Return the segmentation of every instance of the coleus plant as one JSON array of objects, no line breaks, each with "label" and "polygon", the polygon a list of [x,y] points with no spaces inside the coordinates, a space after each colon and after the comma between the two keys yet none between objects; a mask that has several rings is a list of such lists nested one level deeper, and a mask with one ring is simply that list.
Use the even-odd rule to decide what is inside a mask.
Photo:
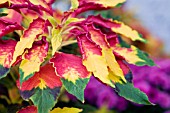
[{"label": "coleus plant", "polygon": [[[106,10],[120,5],[126,1],[124,0],[71,0],[71,8],[62,14],[59,10],[52,9],[53,0],[4,0],[0,2],[0,38],[0,78],[5,77],[10,72],[10,68],[17,67],[19,80],[18,78],[17,84],[22,98],[26,100],[30,99],[34,105],[23,109],[18,113],[24,113],[27,111],[34,113],[48,113],[55,105],[60,92],[61,87],[63,87],[70,93],[77,97],[80,101],[84,102],[84,90],[91,76],[94,76],[99,79],[103,83],[112,87],[117,91],[119,95],[127,99],[140,104],[151,104],[145,94],[139,90],[133,87],[132,80],[132,74],[127,65],[128,63],[140,66],[145,65],[154,66],[154,62],[148,57],[148,55],[132,45],[127,48],[123,46],[120,40],[122,36],[129,38],[133,41],[140,41],[145,43],[146,41],[139,33],[123,23],[116,20],[106,19],[97,14],[97,16],[91,15],[86,18],[78,15],[90,10]],[[74,43],[78,43],[79,49],[81,56],[65,53],[59,51],[62,47]],[[63,112],[63,110],[68,110],[68,108],[61,109],[57,107],[54,112]],[[75,108],[75,112],[80,112],[81,110]]]}]

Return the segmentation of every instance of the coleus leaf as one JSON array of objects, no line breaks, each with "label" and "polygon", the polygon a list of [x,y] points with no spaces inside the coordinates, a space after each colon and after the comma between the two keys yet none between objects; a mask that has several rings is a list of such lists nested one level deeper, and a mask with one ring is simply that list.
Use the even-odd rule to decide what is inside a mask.
[{"label": "coleus leaf", "polygon": [[17,43],[17,42],[11,39],[9,40],[1,40],[0,38],[0,79],[6,76],[7,72],[8,73],[11,66],[11,63],[15,47]]},{"label": "coleus leaf", "polygon": [[91,3],[103,5],[101,6],[106,8],[109,7],[114,7],[118,5],[119,4],[121,4],[125,2],[127,0],[78,0],[80,5],[87,3]]},{"label": "coleus leaf", "polygon": [[146,42],[146,40],[136,31],[132,29],[128,26],[124,24],[121,22],[119,22],[115,20],[115,21],[107,19],[102,18],[100,15],[96,15],[98,16],[89,16],[86,21],[90,22],[95,23],[101,26],[109,29],[116,33],[120,34],[126,37],[131,39],[133,41],[140,40],[138,41]]},{"label": "coleus leaf", "polygon": [[30,25],[28,29],[24,31],[24,33],[21,37],[19,42],[17,44],[15,48],[14,54],[13,57],[12,63],[14,63],[17,57],[23,54],[24,50],[27,48],[31,48],[33,43],[35,39],[39,37],[39,35],[42,35],[44,31],[45,27],[44,29],[45,25],[44,27],[45,21],[43,19],[39,18],[38,18],[34,20]]},{"label": "coleus leaf", "polygon": [[[49,113],[49,112],[54,106],[56,102],[56,95],[57,97],[58,95],[60,90],[58,89],[54,89],[52,90],[48,88],[42,90],[42,89],[37,88],[34,95],[31,96],[31,100],[32,100],[35,106],[37,106],[38,110],[38,113]],[[57,95],[56,94],[57,92]]]},{"label": "coleus leaf", "polygon": [[47,55],[48,51],[48,42],[47,42],[45,37],[43,37],[42,40],[35,42],[33,44],[32,48],[25,51],[23,55],[23,59],[21,63],[19,68],[20,78],[20,84],[23,84],[21,83],[33,76],[34,72],[38,72],[39,70],[39,68],[41,64],[44,60],[44,59]]},{"label": "coleus leaf", "polygon": [[[59,26],[55,28],[54,26],[57,26],[53,24],[52,35],[51,43],[52,45],[52,55],[54,55],[57,50],[58,50],[62,43],[62,41],[69,37],[70,36],[64,36],[68,34],[66,33],[68,32],[69,32],[70,27],[73,27],[68,25],[71,24],[73,22],[78,22],[83,20],[85,19],[72,18],[68,18],[64,23],[63,27],[62,28]],[[66,31],[66,29],[65,31],[65,33],[63,33],[64,29],[65,29],[67,28],[68,31],[67,32]],[[52,21],[51,23],[53,23]]]},{"label": "coleus leaf", "polygon": [[120,96],[124,97],[126,99],[139,104],[149,105],[153,105],[148,99],[147,95],[138,89],[134,87],[132,83],[126,82],[128,83],[122,84],[117,83],[116,86],[116,90]]},{"label": "coleus leaf", "polygon": [[88,83],[90,78],[86,78],[82,79],[82,78],[77,79],[75,83],[72,82],[68,80],[63,78],[64,79],[61,79],[62,82],[65,88],[69,93],[74,95],[75,96],[81,101],[84,103],[84,91]]},{"label": "coleus leaf", "polygon": [[18,24],[14,22],[10,22],[2,19],[0,17],[0,38],[5,35],[9,33],[14,31],[15,30],[23,30],[23,27]]},{"label": "coleus leaf", "polygon": [[25,108],[23,108],[16,113],[37,113],[37,107],[32,105],[33,106],[28,106]]},{"label": "coleus leaf", "polygon": [[131,83],[132,83],[133,76],[131,71],[128,65],[127,66],[127,62],[121,59],[122,60],[118,59],[117,60],[117,61],[119,65],[122,70],[126,80],[127,81]]},{"label": "coleus leaf", "polygon": [[110,78],[111,78],[116,75],[116,77],[118,77],[124,81],[126,82],[126,81],[123,74],[122,70],[117,62],[115,57],[112,51],[112,49],[107,41],[106,35],[102,33],[99,29],[97,29],[92,25],[90,24],[86,27],[88,27],[88,32],[89,30],[91,40],[99,46],[102,50],[101,49],[102,55],[106,60],[106,62],[108,66],[110,71],[113,71],[109,74]]},{"label": "coleus leaf", "polygon": [[74,108],[69,108],[66,107],[62,108],[53,108],[55,109],[50,112],[51,113],[78,113],[82,112],[82,109]]},{"label": "coleus leaf", "polygon": [[109,74],[106,61],[104,57],[103,55],[102,57],[101,49],[96,46],[98,45],[96,45],[90,41],[89,41],[87,36],[85,35],[81,35],[76,39],[78,39],[78,43],[81,50],[81,52],[83,56],[83,65],[86,66],[86,67],[89,72],[93,72],[94,76],[98,78],[104,83],[108,84],[113,87],[114,87],[114,86],[110,79],[108,75],[109,75]]},{"label": "coleus leaf", "polygon": [[[28,10],[32,10],[40,14],[41,15],[43,15],[43,11],[44,11],[49,14],[52,15],[52,8],[50,7],[50,3],[49,5],[45,0],[8,0],[5,2],[0,3],[2,5],[1,7],[9,8],[14,9],[17,11],[19,9],[28,8]],[[4,3],[8,3],[8,5],[6,4]]]},{"label": "coleus leaf", "polygon": [[140,66],[146,65],[153,66],[156,64],[142,51],[135,47],[136,46],[131,45],[131,46],[130,48],[118,47],[112,47],[114,52],[115,52],[119,55],[123,57],[128,63],[133,64]]},{"label": "coleus leaf", "polygon": [[62,33],[61,28],[55,28],[57,29],[53,28],[52,31],[52,37],[51,41],[52,47],[52,55],[54,55],[58,48],[61,46],[62,40],[61,31]]},{"label": "coleus leaf", "polygon": [[[12,9],[8,9],[4,8],[3,11],[3,13],[7,13],[9,15],[1,17],[2,20],[6,20],[6,21],[15,23],[15,22],[19,25],[21,25],[22,19],[22,17],[20,13]],[[23,30],[23,29],[22,28],[22,30]]]},{"label": "coleus leaf", "polygon": [[61,53],[56,53],[52,59],[50,61],[53,65],[54,66],[57,73],[62,79],[61,79],[64,86],[68,92],[76,96],[79,100],[84,101],[84,90],[89,80],[90,74],[86,69],[86,68],[87,67],[83,66],[81,58],[77,56],[69,54]]},{"label": "coleus leaf", "polygon": [[71,9],[75,9],[73,13],[70,15],[73,17],[75,17],[79,14],[86,11],[91,10],[101,10],[111,8],[123,3],[124,2],[127,0],[72,0],[72,5]]},{"label": "coleus leaf", "polygon": [[39,72],[37,72],[30,78],[22,83],[22,87],[18,81],[17,84],[18,82],[17,86],[18,86],[20,90],[21,96],[25,99],[31,98],[31,99],[36,107],[37,105],[38,111],[38,113],[48,113],[51,108],[55,105],[57,96],[58,96],[60,89],[60,88],[62,84],[60,80],[60,77],[56,75],[55,70],[51,64],[46,64],[46,65],[41,67]]},{"label": "coleus leaf", "polygon": [[[73,113],[77,113],[82,112],[82,109],[75,108],[71,108],[65,107],[63,108],[55,108],[51,111],[49,112],[52,113],[71,113],[69,112]],[[38,113],[37,107],[32,105],[33,106],[28,106],[25,108],[23,108],[16,113]]]}]

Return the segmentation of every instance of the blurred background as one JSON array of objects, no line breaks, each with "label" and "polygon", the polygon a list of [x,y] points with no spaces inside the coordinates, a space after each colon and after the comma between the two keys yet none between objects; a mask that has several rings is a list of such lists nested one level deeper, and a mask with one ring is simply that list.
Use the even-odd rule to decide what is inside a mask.
[{"label": "blurred background", "polygon": [[[81,16],[86,16],[90,14],[101,14],[103,17],[108,18],[116,19],[121,21],[135,29],[145,37],[149,42],[146,44],[138,42],[132,42],[121,37],[125,40],[129,43],[127,44],[132,44],[136,46],[142,50],[148,52],[149,54],[154,60],[158,66],[152,67],[145,66],[139,67],[132,65],[128,65],[131,69],[134,76],[133,83],[134,81],[134,86],[138,88],[144,92],[148,95],[150,101],[157,104],[153,106],[149,106],[139,105],[126,100],[118,96],[113,89],[108,86],[104,85],[97,80],[93,77],[91,77],[90,81],[86,88],[85,93],[85,100],[86,100],[84,104],[80,102],[73,96],[64,91],[62,93],[56,106],[62,107],[66,106],[71,107],[76,107],[83,108],[83,113],[144,113],[170,113],[170,50],[170,46],[169,42],[170,32],[170,0],[127,0],[127,2],[121,7],[106,11],[92,11],[87,13]],[[0,113],[15,113],[16,110],[31,103],[30,101],[23,101],[20,96],[15,84],[13,76],[9,76],[0,80]],[[69,10],[70,4],[70,0],[57,0],[53,5],[54,10],[57,8],[63,11]],[[62,48],[64,52],[77,54],[77,44],[73,44]]]}]

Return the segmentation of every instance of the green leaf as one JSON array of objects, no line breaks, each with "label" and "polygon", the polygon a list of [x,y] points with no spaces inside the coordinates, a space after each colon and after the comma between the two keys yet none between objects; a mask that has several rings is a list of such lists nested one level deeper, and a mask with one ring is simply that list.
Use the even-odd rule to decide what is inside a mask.
[{"label": "green leaf", "polygon": [[133,84],[126,82],[128,83],[122,84],[117,83],[116,86],[116,90],[120,96],[124,97],[126,99],[139,104],[150,105],[155,105],[149,101],[147,95],[138,89],[133,86]]},{"label": "green leaf", "polygon": [[56,102],[56,90],[58,94],[59,93],[59,89],[56,89],[52,90],[48,88],[44,89],[41,89],[37,88],[34,94],[31,98],[32,102],[33,100],[34,105],[38,107],[38,113],[49,113],[49,112],[54,106]]},{"label": "green leaf", "polygon": [[84,78],[86,79],[79,78],[79,80],[78,78],[74,84],[73,82],[66,80],[68,79],[61,79],[62,82],[66,90],[71,94],[72,94],[77,97],[80,101],[84,102],[84,90],[86,86],[89,81],[89,78]]},{"label": "green leaf", "polygon": [[[148,54],[138,49],[137,49],[137,56],[142,59],[143,61],[136,62],[136,65],[138,65],[138,66],[148,65],[148,66],[155,66],[156,64],[154,63],[154,61],[148,57]],[[143,62],[144,61],[144,62]]]}]

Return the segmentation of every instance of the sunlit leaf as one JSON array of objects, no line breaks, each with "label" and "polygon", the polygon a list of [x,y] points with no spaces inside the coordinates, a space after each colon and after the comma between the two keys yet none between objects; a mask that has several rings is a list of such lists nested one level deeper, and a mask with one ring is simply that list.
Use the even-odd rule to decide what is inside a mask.
[{"label": "sunlit leaf", "polygon": [[[112,77],[110,76],[115,76],[115,75],[120,77],[122,80],[126,82],[126,81],[123,74],[122,70],[117,62],[115,57],[110,46],[109,47],[109,43],[107,41],[106,35],[102,33],[99,29],[94,28],[92,25],[88,25],[88,30],[91,36],[90,38],[93,39],[91,40],[95,42],[93,43],[95,43],[99,46],[101,47],[102,57],[103,55],[105,59],[108,66],[110,70],[111,72],[112,70],[112,75],[111,73],[109,74],[110,78],[114,78],[116,77]],[[110,80],[114,81],[116,80],[112,79]]]},{"label": "sunlit leaf", "polygon": [[86,67],[89,72],[93,72],[94,76],[98,78],[104,83],[108,84],[113,87],[114,87],[114,86],[110,79],[108,75],[109,75],[108,69],[107,67],[107,63],[105,59],[102,55],[101,50],[94,44],[87,39],[87,37],[82,35],[83,36],[79,36],[78,41],[79,46],[80,46],[83,57],[83,65],[86,66]]},{"label": "sunlit leaf", "polygon": [[62,108],[53,108],[55,109],[50,112],[51,113],[78,113],[82,112],[82,109],[76,108],[69,108],[66,107]]},{"label": "sunlit leaf", "polygon": [[72,17],[76,17],[77,15],[86,11],[93,10],[100,10],[107,9],[115,7],[120,4],[124,3],[126,0],[73,0],[72,2],[72,6],[73,8],[71,9],[75,9],[73,13],[72,14],[71,13]]},{"label": "sunlit leaf", "polygon": [[34,93],[34,89],[38,87],[39,89],[44,90],[42,89],[47,88],[54,89],[60,87],[62,84],[60,80],[60,77],[57,76],[55,72],[55,70],[50,64],[46,64],[46,65],[40,68],[40,71],[35,73],[34,76],[33,76],[27,80],[22,83],[22,87],[18,81],[17,87],[18,86],[21,92],[21,96],[25,99],[27,99]]},{"label": "sunlit leaf", "polygon": [[78,78],[85,78],[89,77],[90,73],[87,71],[85,66],[83,66],[81,58],[77,56],[70,54],[60,53],[56,53],[52,59],[49,61],[54,64],[52,65],[56,68],[55,69],[59,76],[61,76],[63,78],[67,79],[67,80],[72,82],[75,83]]},{"label": "sunlit leaf", "polygon": [[36,107],[37,105],[38,111],[38,113],[48,113],[52,108],[55,104],[56,102],[56,98],[57,98],[60,91],[61,86],[62,84],[60,80],[60,77],[56,75],[55,70],[51,64],[46,64],[45,66],[41,67],[39,72],[37,72],[30,78],[22,83],[22,86],[21,86],[18,81],[17,87],[18,86],[20,90],[21,96],[25,99],[31,98],[31,99]]},{"label": "sunlit leaf", "polygon": [[147,42],[146,41],[136,30],[134,30],[128,26],[121,22],[119,22],[115,20],[116,21],[112,21],[115,23],[120,24],[120,27],[113,27],[111,28],[113,32],[115,32],[125,36],[131,39],[132,41],[139,40],[143,42]]},{"label": "sunlit leaf", "polygon": [[126,1],[127,0],[79,0],[82,5],[84,2],[87,3],[85,2],[89,3],[100,4],[104,7],[113,7],[117,6],[117,5],[122,3]]},{"label": "sunlit leaf", "polygon": [[33,45],[31,49],[26,50],[23,56],[23,59],[21,63],[19,68],[20,78],[20,83],[23,84],[21,83],[31,77],[34,73],[34,72],[38,72],[41,64],[44,60],[44,59],[47,55],[48,49],[48,43],[45,38],[45,37],[41,40],[33,43]]},{"label": "sunlit leaf", "polygon": [[52,59],[49,61],[54,64],[52,65],[56,68],[55,69],[59,76],[60,76],[64,79],[61,79],[64,86],[68,92],[74,95],[79,99],[82,101],[84,101],[84,90],[89,80],[90,74],[86,69],[86,68],[82,63],[82,59],[79,57],[74,55],[62,53],[56,53]]},{"label": "sunlit leaf", "polygon": [[121,22],[119,22],[115,20],[115,21],[107,19],[102,18],[99,14],[98,16],[89,16],[87,19],[87,21],[95,23],[103,27],[110,29],[114,32],[122,35],[126,37],[131,39],[133,41],[140,40],[138,41],[146,42],[146,41],[139,33],[128,26]]},{"label": "sunlit leaf", "polygon": [[33,43],[38,36],[42,34],[43,34],[44,30],[44,26],[45,22],[43,19],[39,18],[38,18],[36,19],[32,22],[27,30],[25,30],[23,35],[20,39],[20,40],[17,44],[15,48],[15,51],[13,57],[12,63],[14,63],[16,59],[20,54],[21,56],[26,48],[31,48]]},{"label": "sunlit leaf", "polygon": [[125,59],[128,63],[137,65],[141,66],[146,65],[153,66],[155,65],[153,61],[143,52],[134,46],[132,44],[130,48],[118,47],[112,47],[114,52],[115,52],[120,55],[124,58],[125,58]]}]

